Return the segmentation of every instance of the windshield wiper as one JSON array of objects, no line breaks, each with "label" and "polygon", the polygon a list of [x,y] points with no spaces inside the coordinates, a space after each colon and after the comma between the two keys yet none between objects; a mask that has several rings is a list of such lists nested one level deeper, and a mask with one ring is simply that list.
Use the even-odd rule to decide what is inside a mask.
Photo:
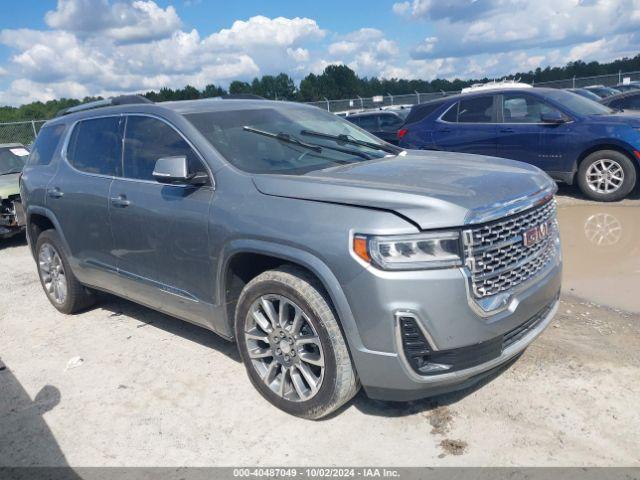
[{"label": "windshield wiper", "polygon": [[314,136],[319,138],[323,138],[345,143],[362,146],[373,149],[384,151],[388,153],[397,154],[403,151],[401,148],[397,147],[389,146],[366,141],[358,140],[348,135],[344,134],[335,135],[319,132],[308,130],[301,130],[301,135]]},{"label": "windshield wiper", "polygon": [[[279,140],[321,153],[323,149],[326,149],[360,157],[369,161],[371,157],[365,153],[354,150],[338,147],[323,146],[311,143],[304,142],[295,137],[283,132],[275,133],[265,131],[253,128],[254,127],[244,126],[243,130]],[[350,162],[339,162],[342,163],[352,163]]]},{"label": "windshield wiper", "polygon": [[318,152],[322,152],[322,147],[318,145],[306,143],[288,134],[283,132],[275,133],[265,131],[253,128],[254,127],[244,126],[243,130],[253,133],[276,139],[284,142],[292,144],[311,150]]}]

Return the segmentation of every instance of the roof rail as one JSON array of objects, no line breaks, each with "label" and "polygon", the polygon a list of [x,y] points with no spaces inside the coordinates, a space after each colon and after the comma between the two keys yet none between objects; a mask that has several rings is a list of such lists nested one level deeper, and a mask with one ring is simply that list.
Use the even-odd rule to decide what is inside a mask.
[{"label": "roof rail", "polygon": [[225,99],[244,99],[248,100],[252,99],[257,100],[265,100],[265,98],[261,96],[255,94],[247,93],[242,93],[238,94],[226,94],[221,96],[220,98]]},{"label": "roof rail", "polygon": [[62,116],[78,112],[111,106],[133,104],[153,103],[152,101],[141,95],[123,95],[115,97],[84,103],[76,106],[61,110],[56,116]]}]

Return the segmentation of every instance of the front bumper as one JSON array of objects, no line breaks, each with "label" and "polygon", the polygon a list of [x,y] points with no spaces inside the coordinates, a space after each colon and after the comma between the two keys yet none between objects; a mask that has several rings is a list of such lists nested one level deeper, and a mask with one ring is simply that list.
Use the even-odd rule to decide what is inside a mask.
[{"label": "front bumper", "polygon": [[[514,292],[505,308],[487,315],[480,312],[468,299],[467,280],[463,271],[452,269],[426,272],[384,273],[368,271],[346,287],[350,298],[357,291],[361,298],[367,298],[367,303],[351,304],[363,342],[360,348],[352,348],[352,356],[363,387],[370,397],[383,400],[408,401],[454,391],[472,385],[517,357],[548,325],[557,311],[561,281],[562,264],[559,252],[557,257],[524,288]],[[399,335],[398,312],[412,312],[429,343],[436,351],[466,354],[477,352],[477,359],[465,358],[468,368],[459,368],[426,375],[418,373],[408,360]],[[499,343],[512,332],[529,323],[533,324],[510,343],[502,343],[499,350],[489,355],[480,346]],[[362,290],[375,291],[377,295],[365,295]]]},{"label": "front bumper", "polygon": [[0,201],[0,238],[8,238],[19,233],[24,230],[26,223],[26,218],[22,204],[19,198],[15,199],[11,198],[9,199]]}]

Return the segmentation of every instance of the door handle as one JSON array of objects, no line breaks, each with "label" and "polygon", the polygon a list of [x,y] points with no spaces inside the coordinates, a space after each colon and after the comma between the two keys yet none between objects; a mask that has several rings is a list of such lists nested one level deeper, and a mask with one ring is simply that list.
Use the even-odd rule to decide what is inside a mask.
[{"label": "door handle", "polygon": [[56,199],[63,197],[64,193],[57,187],[47,190],[47,193],[48,197]]},{"label": "door handle", "polygon": [[440,128],[442,129],[438,129],[437,132],[442,133],[447,133],[451,132],[451,129],[449,128]]},{"label": "door handle", "polygon": [[514,133],[515,131],[514,129],[510,128],[504,128],[499,130],[501,131],[499,132],[504,133]]},{"label": "door handle", "polygon": [[110,199],[113,206],[119,208],[124,208],[130,205],[131,201],[127,200],[125,195],[120,195],[117,197],[113,197]]}]

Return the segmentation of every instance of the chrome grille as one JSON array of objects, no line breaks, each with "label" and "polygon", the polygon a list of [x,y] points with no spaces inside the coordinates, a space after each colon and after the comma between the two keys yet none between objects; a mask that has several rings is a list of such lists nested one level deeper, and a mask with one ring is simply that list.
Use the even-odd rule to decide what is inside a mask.
[{"label": "chrome grille", "polygon": [[[504,219],[482,225],[464,232],[466,264],[470,271],[473,294],[477,298],[488,297],[509,290],[533,277],[543,269],[557,254],[556,240],[558,233],[556,214],[556,201],[552,199],[543,204]],[[541,241],[528,247],[524,245],[523,232],[545,223],[549,225],[549,235]]]}]

